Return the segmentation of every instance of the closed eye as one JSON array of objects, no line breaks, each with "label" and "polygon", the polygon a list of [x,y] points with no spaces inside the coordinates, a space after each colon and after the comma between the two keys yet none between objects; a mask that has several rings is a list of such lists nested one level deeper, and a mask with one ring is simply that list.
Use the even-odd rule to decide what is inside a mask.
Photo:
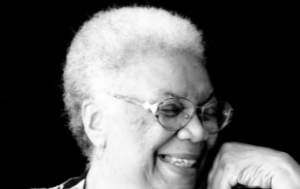
[{"label": "closed eye", "polygon": [[178,105],[172,104],[167,104],[169,105],[165,105],[161,107],[160,106],[159,112],[165,116],[172,117],[176,116],[182,112],[182,108],[177,106]]},{"label": "closed eye", "polygon": [[214,115],[218,112],[216,107],[211,107],[207,109],[206,109],[204,113],[208,115]]}]

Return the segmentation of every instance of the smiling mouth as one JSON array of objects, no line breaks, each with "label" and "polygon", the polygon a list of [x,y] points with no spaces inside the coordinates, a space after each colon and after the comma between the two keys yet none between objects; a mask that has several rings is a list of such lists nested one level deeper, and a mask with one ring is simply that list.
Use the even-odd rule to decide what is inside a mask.
[{"label": "smiling mouth", "polygon": [[186,168],[195,168],[196,166],[197,160],[195,159],[187,159],[175,157],[168,155],[159,155],[159,158],[164,161],[169,163],[177,167]]}]

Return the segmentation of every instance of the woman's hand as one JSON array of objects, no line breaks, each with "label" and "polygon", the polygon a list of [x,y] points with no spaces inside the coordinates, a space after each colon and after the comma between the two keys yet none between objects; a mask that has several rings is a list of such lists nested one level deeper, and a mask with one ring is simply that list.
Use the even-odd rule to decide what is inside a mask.
[{"label": "woman's hand", "polygon": [[300,167],[295,160],[285,153],[262,147],[239,143],[227,143],[223,145],[216,158],[208,179],[209,189],[230,189],[238,183],[250,187],[268,188],[277,189],[300,189]]}]

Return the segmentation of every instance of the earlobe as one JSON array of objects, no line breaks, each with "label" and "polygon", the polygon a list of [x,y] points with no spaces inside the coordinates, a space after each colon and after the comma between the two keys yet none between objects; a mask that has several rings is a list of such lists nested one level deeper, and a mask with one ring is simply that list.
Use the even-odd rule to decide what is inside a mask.
[{"label": "earlobe", "polygon": [[102,123],[102,113],[95,102],[91,100],[86,100],[82,103],[81,110],[81,114],[84,127],[84,129],[91,142],[97,147],[105,146],[105,129]]}]

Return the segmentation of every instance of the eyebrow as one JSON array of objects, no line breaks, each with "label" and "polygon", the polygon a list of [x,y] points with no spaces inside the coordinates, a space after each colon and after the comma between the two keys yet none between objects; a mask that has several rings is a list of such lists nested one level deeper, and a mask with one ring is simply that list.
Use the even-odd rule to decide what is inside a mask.
[{"label": "eyebrow", "polygon": [[169,91],[165,91],[165,93],[164,91],[162,95],[165,96],[171,97],[182,98],[182,96],[181,96]]},{"label": "eyebrow", "polygon": [[198,105],[202,106],[203,105],[204,105],[208,102],[214,97],[215,97],[215,92],[213,89],[213,91],[208,94],[210,95],[205,95],[207,96],[203,99],[206,99],[197,104]]},{"label": "eyebrow", "polygon": [[[201,102],[196,104],[200,106],[205,104],[211,100],[215,95],[215,91],[214,90],[209,93],[207,93],[200,98],[200,100],[200,101]],[[165,96],[169,96],[177,98],[186,98],[186,96],[183,97],[179,95],[173,93],[169,91],[167,91],[162,94]],[[205,99],[203,100],[201,100],[201,99]]]}]

